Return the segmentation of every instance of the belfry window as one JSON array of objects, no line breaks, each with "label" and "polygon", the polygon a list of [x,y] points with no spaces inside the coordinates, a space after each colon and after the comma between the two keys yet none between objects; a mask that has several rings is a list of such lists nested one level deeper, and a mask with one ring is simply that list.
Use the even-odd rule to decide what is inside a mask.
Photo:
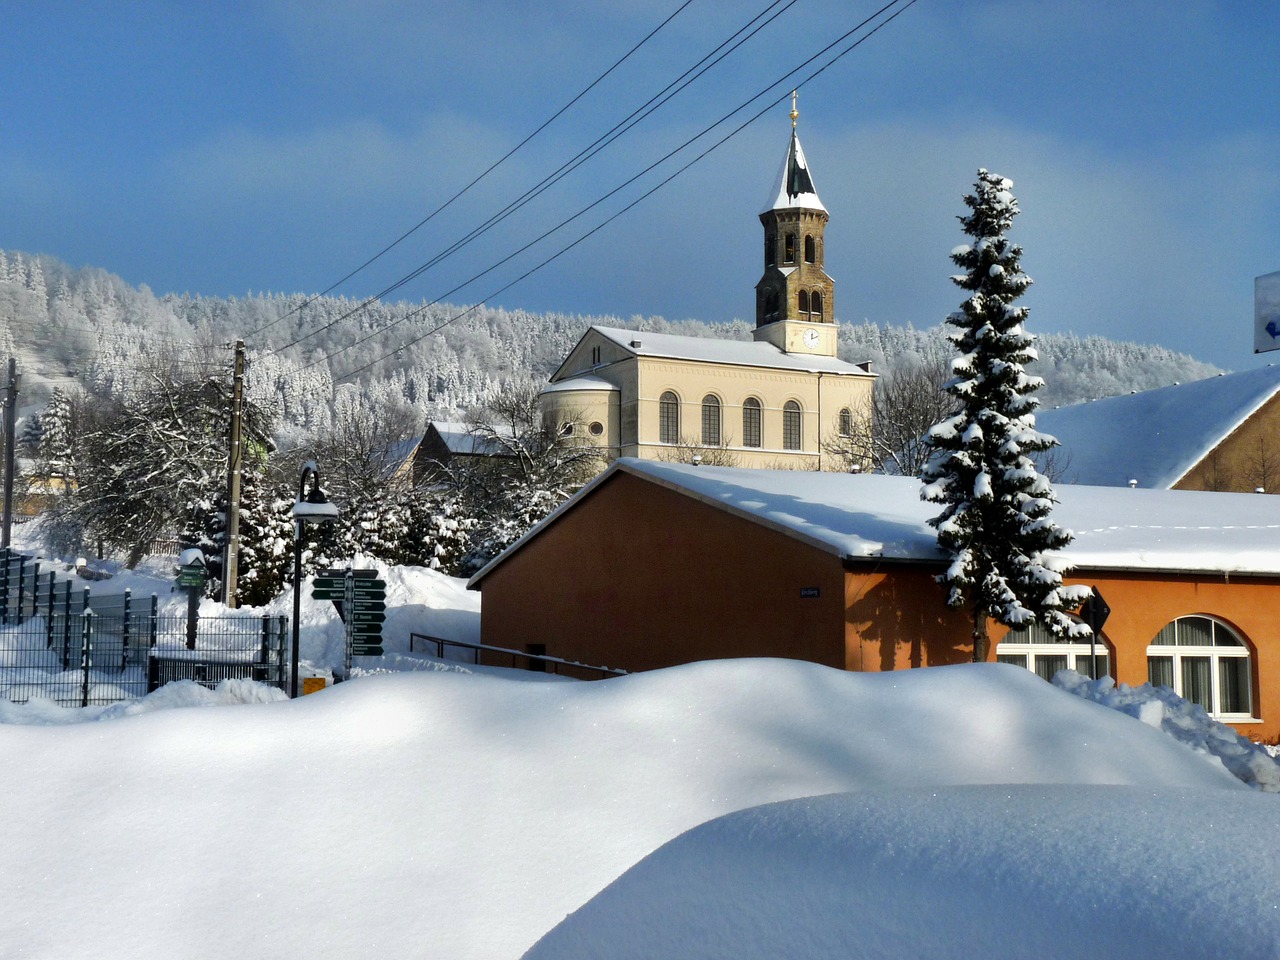
[{"label": "belfry window", "polygon": [[798,294],[798,311],[801,316],[806,316],[809,312],[809,296],[807,291],[801,290]]},{"label": "belfry window", "polygon": [[721,402],[715,395],[707,394],[702,400],[701,414],[702,418],[702,445],[707,446],[719,446],[721,442]]},{"label": "belfry window", "polygon": [[766,322],[771,322],[777,319],[779,308],[779,297],[777,291],[773,289],[765,290],[764,297],[764,313]]},{"label": "belfry window", "polygon": [[805,262],[812,264],[816,263],[816,241],[812,235],[806,235],[804,243],[804,252]]},{"label": "belfry window", "polygon": [[789,233],[785,235],[784,248],[784,263],[790,264],[795,262],[795,256],[796,238],[794,234]]},{"label": "belfry window", "polygon": [[767,235],[765,238],[765,266],[770,267],[775,265],[776,257],[776,235]]},{"label": "belfry window", "polygon": [[680,405],[678,396],[674,392],[666,391],[661,396],[659,402],[659,442],[666,444],[674,444],[679,443],[680,433]]},{"label": "belfry window", "polygon": [[823,297],[821,291],[815,291],[811,294],[810,303],[810,312],[813,318],[820,320],[823,318]]}]

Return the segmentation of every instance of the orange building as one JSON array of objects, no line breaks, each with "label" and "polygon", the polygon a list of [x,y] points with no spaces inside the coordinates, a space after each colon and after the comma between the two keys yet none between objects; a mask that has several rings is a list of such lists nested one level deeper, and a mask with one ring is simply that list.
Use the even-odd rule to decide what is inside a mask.
[{"label": "orange building", "polygon": [[[762,656],[803,659],[851,670],[893,670],[969,661],[971,624],[965,612],[948,609],[934,576],[943,566],[928,519],[941,509],[920,500],[915,478],[711,467],[622,459],[474,577],[470,586],[483,590],[482,639],[486,644],[632,670],[650,669],[703,659]],[[1010,633],[995,625],[991,658],[1028,667],[1046,678],[1065,666],[1089,673],[1092,654],[1118,683],[1164,683],[1255,740],[1280,738],[1280,642],[1280,499],[1252,495],[1063,485],[1055,518],[1076,535],[1062,558],[1074,566],[1066,581],[1095,586],[1113,610],[1097,645],[1059,642],[1038,630]]]}]

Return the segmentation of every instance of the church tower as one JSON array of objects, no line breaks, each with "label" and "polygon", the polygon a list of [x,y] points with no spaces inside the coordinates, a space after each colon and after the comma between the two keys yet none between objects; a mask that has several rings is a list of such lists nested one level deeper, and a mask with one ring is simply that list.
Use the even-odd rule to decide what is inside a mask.
[{"label": "church tower", "polygon": [[824,269],[824,230],[829,216],[816,192],[796,130],[798,113],[794,91],[791,112],[792,128],[790,142],[781,172],[779,186],[770,206],[758,215],[764,228],[764,272],[756,287],[756,341],[767,341],[788,353],[836,356],[836,329],[834,321],[833,282]]}]

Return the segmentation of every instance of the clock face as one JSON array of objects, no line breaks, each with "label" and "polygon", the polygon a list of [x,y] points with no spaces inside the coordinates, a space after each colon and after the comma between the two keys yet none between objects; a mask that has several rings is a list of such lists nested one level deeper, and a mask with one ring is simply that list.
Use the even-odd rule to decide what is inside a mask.
[{"label": "clock face", "polygon": [[819,340],[819,335],[817,331],[812,329],[804,331],[803,338],[804,345],[811,347],[816,346]]}]

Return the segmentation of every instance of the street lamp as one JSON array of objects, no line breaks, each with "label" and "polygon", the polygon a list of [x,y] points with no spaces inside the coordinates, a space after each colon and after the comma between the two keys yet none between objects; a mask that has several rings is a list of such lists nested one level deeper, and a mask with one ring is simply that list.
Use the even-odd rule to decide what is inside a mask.
[{"label": "street lamp", "polygon": [[294,589],[290,696],[295,698],[299,695],[298,668],[300,646],[300,622],[302,582],[302,556],[304,527],[309,524],[322,524],[336,519],[339,514],[338,508],[327,500],[320,486],[320,478],[317,463],[313,460],[303,464],[300,473],[297,499],[292,509],[295,525],[295,540],[293,585]]}]

